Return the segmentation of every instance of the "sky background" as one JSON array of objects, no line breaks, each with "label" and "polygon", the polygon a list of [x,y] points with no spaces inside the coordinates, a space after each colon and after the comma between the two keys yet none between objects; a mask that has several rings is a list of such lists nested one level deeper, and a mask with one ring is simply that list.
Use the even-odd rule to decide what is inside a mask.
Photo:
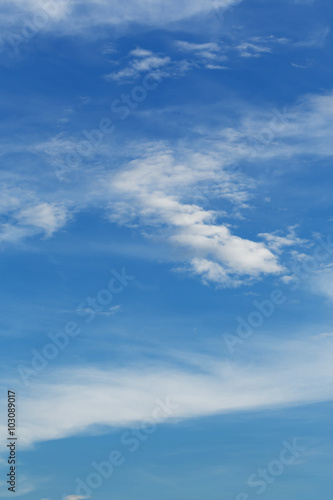
[{"label": "sky background", "polygon": [[[333,6],[329,0],[127,0],[48,0],[2,1],[0,26],[1,188],[0,209],[1,395],[1,499],[15,496],[7,491],[6,410],[7,389],[16,390],[19,440],[17,497],[29,500],[157,500],[255,500],[300,500],[331,500],[333,380],[332,319],[333,284],[332,206],[333,102],[332,71],[332,36]],[[96,478],[96,464],[107,461],[115,449],[121,458],[109,478]],[[247,480],[261,469],[275,470],[281,468],[262,483],[251,485]],[[300,448],[288,463],[281,466],[280,456],[286,445]]]}]

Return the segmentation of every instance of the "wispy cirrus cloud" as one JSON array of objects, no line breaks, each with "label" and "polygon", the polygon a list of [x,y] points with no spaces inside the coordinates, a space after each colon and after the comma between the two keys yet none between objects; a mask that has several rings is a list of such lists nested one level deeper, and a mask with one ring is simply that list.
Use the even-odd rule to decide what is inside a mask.
[{"label": "wispy cirrus cloud", "polygon": [[68,214],[66,208],[63,206],[57,206],[57,205],[44,202],[39,204],[22,209],[16,216],[16,217],[20,226],[32,227],[44,232],[46,236],[50,236],[61,227],[65,225],[68,219]]},{"label": "wispy cirrus cloud", "polygon": [[[137,78],[144,72],[149,72],[157,78],[168,77],[176,77],[185,75],[190,70],[196,68],[202,68],[210,70],[223,69],[229,69],[225,64],[231,57],[260,57],[266,54],[272,53],[276,46],[289,43],[289,40],[285,38],[277,38],[273,36],[263,37],[253,37],[244,41],[221,40],[205,42],[195,42],[183,40],[176,40],[173,45],[174,50],[172,56],[169,54],[155,53],[145,48],[139,47],[130,51],[125,59],[125,65],[119,70],[111,72],[104,76],[105,79],[115,81],[119,83],[131,81]],[[179,60],[179,55],[187,57]],[[130,58],[129,62],[126,61]]]},{"label": "wispy cirrus cloud", "polygon": [[189,54],[193,56],[207,69],[226,69],[226,67],[220,64],[229,58],[225,55],[225,48],[218,43],[214,42],[202,43],[196,43],[178,40],[175,44],[176,48],[181,52]]},{"label": "wispy cirrus cloud", "polygon": [[291,41],[286,38],[278,38],[272,35],[271,36],[261,37],[252,37],[247,40],[240,43],[235,47],[239,53],[241,57],[247,57],[245,58],[254,57],[260,57],[266,54],[273,52],[274,48],[278,45],[285,45]]},{"label": "wispy cirrus cloud", "polygon": [[176,46],[181,50],[192,53],[193,52],[199,54],[204,53],[207,57],[212,58],[216,58],[216,53],[220,51],[220,47],[217,42],[200,43],[196,43],[184,41],[177,41]]},{"label": "wispy cirrus cloud", "polygon": [[[215,355],[173,351],[158,354],[156,363],[145,360],[135,366],[129,366],[125,368],[99,367],[65,368],[49,373],[46,379],[36,380],[21,391],[20,406],[20,443],[23,448],[38,442],[65,438],[96,429],[100,426],[115,428],[124,428],[138,425],[150,417],[158,399],[173,408],[167,421],[171,423],[188,419],[233,412],[268,409],[333,400],[333,355],[331,339],[303,339],[267,340],[254,348],[256,362],[241,360],[222,359]],[[64,419],[64,410],[71,408]]]},{"label": "wispy cirrus cloud", "polygon": [[295,47],[314,48],[320,48],[324,46],[327,40],[329,34],[331,30],[329,26],[319,26],[314,29],[308,36],[306,39],[295,42]]},{"label": "wispy cirrus cloud", "polygon": [[[139,47],[129,52],[124,65],[120,70],[114,71],[104,76],[105,79],[115,81],[119,83],[131,81],[137,78],[144,72],[148,72],[157,78],[168,77],[176,77],[185,75],[190,70],[196,68],[202,68],[211,70],[222,69],[229,69],[225,64],[231,55],[235,58],[235,54],[239,57],[258,57],[273,52],[273,48],[278,45],[285,44],[289,42],[286,38],[277,38],[273,36],[265,37],[254,37],[246,41],[239,42],[225,41],[220,40],[212,42],[195,43],[184,40],[176,40],[173,45],[176,52],[173,51],[173,55],[159,53],[155,53],[148,49]],[[179,55],[187,57],[179,60]],[[130,58],[129,62],[126,61]]]},{"label": "wispy cirrus cloud", "polygon": [[239,35],[235,39],[223,38],[221,37],[218,41],[202,43],[196,43],[180,40],[175,43],[176,48],[182,52],[190,54],[198,59],[206,62],[209,69],[209,62],[213,63],[215,61],[225,61],[232,57],[238,56],[243,57],[260,57],[266,54],[270,54],[280,45],[285,45],[291,42],[286,38],[278,38],[272,35],[269,36],[261,36],[251,37],[245,40],[239,40]]},{"label": "wispy cirrus cloud", "polygon": [[216,9],[225,9],[240,2],[240,0],[192,0],[185,0],[180,4],[174,0],[151,0],[147,1],[139,0],[128,0],[127,4],[119,0],[110,1],[104,0],[48,0],[44,2],[37,0],[16,0],[10,1],[6,0],[2,6],[2,24],[7,27],[11,25],[13,28],[21,23],[23,14],[30,21],[37,12],[46,12],[48,16],[47,22],[41,24],[43,31],[79,32],[101,26],[135,23],[151,26],[161,26],[188,18],[208,13]]},{"label": "wispy cirrus cloud", "polygon": [[148,72],[157,78],[164,74],[160,69],[165,69],[169,72],[171,68],[171,60],[169,56],[161,56],[153,53],[152,51],[138,48],[131,51],[129,55],[133,57],[129,64],[120,70],[108,74],[103,77],[107,80],[113,80],[117,82],[131,81],[139,77],[142,73],[146,73]]},{"label": "wispy cirrus cloud", "polygon": [[272,233],[261,233],[257,235],[265,239],[269,248],[276,252],[280,251],[285,247],[301,246],[305,244],[306,240],[300,238],[296,235],[295,226],[292,227],[288,228],[288,233],[285,235],[278,234],[278,232]]},{"label": "wispy cirrus cloud", "polygon": [[[273,155],[276,157],[281,157],[289,155],[314,155],[320,157],[329,156],[333,153],[332,143],[330,139],[333,129],[332,125],[333,107],[333,92],[318,94],[311,94],[302,97],[296,105],[284,110],[279,126],[270,135],[267,145],[260,148],[262,152],[258,152],[258,156]],[[256,131],[264,130],[268,122],[267,112],[263,114],[254,114],[251,118],[250,116],[243,121],[243,132],[250,137],[255,135]]]}]

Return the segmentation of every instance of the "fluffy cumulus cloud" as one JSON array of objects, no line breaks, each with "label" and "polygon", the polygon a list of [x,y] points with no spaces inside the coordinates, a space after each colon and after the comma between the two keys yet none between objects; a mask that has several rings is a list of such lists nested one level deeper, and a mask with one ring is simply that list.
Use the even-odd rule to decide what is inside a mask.
[{"label": "fluffy cumulus cloud", "polygon": [[[256,359],[260,350],[260,361],[253,363],[240,358],[234,359],[184,352],[168,352],[166,358],[154,363],[145,361],[143,365],[124,368],[74,368],[48,372],[47,377],[30,377],[28,386],[22,386],[20,404],[20,446],[29,446],[36,442],[64,438],[82,433],[99,425],[120,428],[143,425],[147,419],[155,418],[157,422],[170,422],[223,413],[285,406],[329,400],[333,399],[333,355],[331,338],[308,340],[266,340],[261,347],[255,345]],[[4,414],[0,422],[5,422]],[[247,355],[250,348],[246,346]]]},{"label": "fluffy cumulus cloud", "polygon": [[263,273],[277,273],[283,271],[276,257],[263,242],[252,241],[234,235],[225,223],[218,223],[221,213],[203,208],[191,200],[193,189],[204,185],[208,181],[209,196],[215,196],[232,203],[241,204],[245,202],[248,196],[239,177],[231,174],[225,169],[222,161],[212,156],[188,151],[179,155],[160,144],[147,145],[147,151],[138,159],[131,161],[120,171],[110,177],[110,192],[116,201],[111,205],[110,220],[124,224],[134,224],[138,222],[146,228],[157,228],[159,236],[173,245],[184,249],[185,261],[187,267],[205,280],[229,286],[239,283],[239,278],[244,275],[252,277],[259,276]]}]

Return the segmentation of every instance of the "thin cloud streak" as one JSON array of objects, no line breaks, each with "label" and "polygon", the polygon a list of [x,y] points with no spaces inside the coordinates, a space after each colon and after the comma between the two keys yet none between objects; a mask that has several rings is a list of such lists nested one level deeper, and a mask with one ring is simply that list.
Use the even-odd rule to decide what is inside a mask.
[{"label": "thin cloud streak", "polygon": [[175,407],[169,422],[233,412],[265,409],[333,400],[333,353],[330,339],[271,341],[261,342],[260,361],[254,363],[237,360],[221,360],[214,356],[191,353],[173,353],[168,362],[145,363],[125,368],[82,368],[62,369],[49,374],[47,380],[36,380],[22,391],[20,403],[20,445],[28,447],[37,442],[64,438],[96,430],[100,425],[116,428],[134,426],[151,416],[157,398]]}]

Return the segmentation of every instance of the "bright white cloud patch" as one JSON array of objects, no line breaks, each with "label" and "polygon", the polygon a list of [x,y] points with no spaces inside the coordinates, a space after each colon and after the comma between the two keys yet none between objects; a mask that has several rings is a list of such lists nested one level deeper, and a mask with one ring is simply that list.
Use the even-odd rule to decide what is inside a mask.
[{"label": "bright white cloud patch", "polygon": [[112,197],[118,199],[111,207],[111,220],[121,223],[134,223],[139,220],[145,227],[157,227],[161,238],[176,246],[183,248],[188,258],[187,263],[196,274],[201,274],[205,281],[211,281],[229,286],[239,282],[238,277],[242,275],[257,276],[263,273],[277,273],[283,271],[276,257],[263,243],[251,241],[234,235],[225,224],[217,222],[220,214],[211,210],[204,209],[191,200],[192,190],[208,181],[215,197],[224,198],[234,203],[242,203],[248,198],[240,179],[224,170],[222,161],[206,155],[190,152],[177,158],[174,152],[167,149],[161,145],[147,145],[148,153],[131,162],[121,171],[110,178],[110,190]]},{"label": "bright white cloud patch", "polygon": [[[206,259],[200,258],[195,258],[190,261],[190,269],[195,274],[201,277],[204,283],[210,283],[208,282],[217,283],[227,283],[229,280],[227,272],[225,268],[219,264]],[[234,282],[235,285],[241,283],[235,279]]]},{"label": "bright white cloud patch", "polygon": [[26,208],[20,211],[17,217],[20,224],[26,226],[31,226],[43,230],[47,236],[50,236],[67,222],[67,212],[64,207],[53,205],[55,204],[42,203],[40,204]]},{"label": "bright white cloud patch", "polygon": [[7,211],[3,210],[3,221],[0,227],[0,242],[14,243],[28,237],[40,234],[50,237],[58,230],[66,224],[69,218],[68,210],[63,204],[49,203],[44,202],[40,203],[32,202],[34,196],[30,193],[22,193],[20,198],[10,197],[11,203],[7,207]]}]

